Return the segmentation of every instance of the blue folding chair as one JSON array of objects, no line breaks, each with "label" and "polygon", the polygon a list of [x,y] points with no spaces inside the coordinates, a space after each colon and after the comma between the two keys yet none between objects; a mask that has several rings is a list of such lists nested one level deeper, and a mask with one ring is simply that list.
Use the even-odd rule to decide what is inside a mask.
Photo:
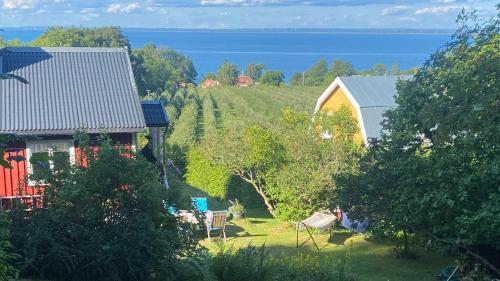
[{"label": "blue folding chair", "polygon": [[177,209],[174,204],[171,204],[171,205],[167,203],[168,202],[164,200],[163,202],[164,204],[165,209],[167,209],[167,210],[170,214],[175,215],[177,214]]},{"label": "blue folding chair", "polygon": [[208,207],[207,198],[205,197],[195,197],[191,198],[193,206],[200,212],[202,213],[206,213],[208,211]]}]

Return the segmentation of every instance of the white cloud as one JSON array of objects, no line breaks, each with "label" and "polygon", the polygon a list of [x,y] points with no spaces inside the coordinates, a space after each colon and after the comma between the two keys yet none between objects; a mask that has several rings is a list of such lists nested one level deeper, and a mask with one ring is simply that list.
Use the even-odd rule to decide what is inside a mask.
[{"label": "white cloud", "polygon": [[441,15],[445,14],[449,12],[461,10],[462,8],[461,6],[451,5],[447,6],[443,6],[427,7],[420,9],[416,10],[415,13],[417,15],[423,15],[428,14],[437,15]]},{"label": "white cloud", "polygon": [[3,3],[2,7],[5,9],[33,9],[36,5],[37,4],[37,0],[4,0]]},{"label": "white cloud", "polygon": [[111,13],[129,13],[135,10],[140,8],[142,6],[137,2],[132,2],[134,3],[122,4],[115,3],[113,4],[109,4],[107,7],[106,12]]},{"label": "white cloud", "polygon": [[395,6],[384,8],[381,12],[381,14],[385,16],[386,15],[398,14],[408,10],[410,9],[410,7],[405,5],[397,5],[399,6]]},{"label": "white cloud", "polygon": [[94,19],[100,16],[100,14],[96,12],[96,9],[94,8],[84,8],[80,10],[80,14],[83,16],[81,18],[85,21],[89,21]]},{"label": "white cloud", "polygon": [[80,10],[81,15],[82,14],[86,14],[95,13],[95,8],[84,8]]}]

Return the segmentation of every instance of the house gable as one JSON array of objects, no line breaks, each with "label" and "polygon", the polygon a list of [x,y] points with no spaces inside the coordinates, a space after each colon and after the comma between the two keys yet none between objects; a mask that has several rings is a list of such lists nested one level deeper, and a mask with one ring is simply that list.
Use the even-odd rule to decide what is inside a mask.
[{"label": "house gable", "polygon": [[405,80],[411,78],[411,76],[370,76],[368,77],[356,76],[350,77],[337,77],[333,82],[318,99],[315,112],[322,111],[333,111],[338,109],[343,104],[348,104],[353,111],[353,115],[359,123],[361,139],[368,145],[368,138],[377,138],[381,135],[383,116],[384,112],[394,107],[395,103],[394,99],[397,94],[396,85],[397,81],[401,79]]},{"label": "house gable", "polygon": [[319,110],[323,112],[335,112],[339,110],[342,106],[346,106],[350,109],[352,116],[356,121],[358,125],[359,129],[355,136],[355,140],[362,141],[362,137],[361,130],[360,125],[359,127],[360,122],[357,109],[353,104],[340,86],[337,86],[323,101],[320,105]]}]

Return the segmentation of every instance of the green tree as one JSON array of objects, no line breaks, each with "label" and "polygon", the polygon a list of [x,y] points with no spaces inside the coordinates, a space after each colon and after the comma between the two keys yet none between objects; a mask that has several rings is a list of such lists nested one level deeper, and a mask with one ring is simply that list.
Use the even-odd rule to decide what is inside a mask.
[{"label": "green tree", "polygon": [[327,60],[319,60],[318,62],[305,72],[304,85],[309,86],[319,86],[324,84],[328,76],[328,65],[326,61]]},{"label": "green tree", "polygon": [[342,60],[334,60],[331,67],[330,76],[327,82],[329,83],[333,82],[334,79],[341,76],[352,76],[356,74],[356,71],[353,66],[351,62],[346,61]]},{"label": "green tree", "polygon": [[290,80],[290,85],[293,86],[299,86],[303,85],[303,73],[299,72],[294,72],[291,77]]},{"label": "green tree", "polygon": [[[344,107],[332,116],[325,115],[317,116],[315,123],[311,123],[311,118],[305,113],[298,113],[291,110],[285,110],[282,117],[273,121],[273,127],[255,126],[248,127],[241,133],[237,130],[228,130],[214,139],[204,143],[200,151],[206,154],[206,158],[213,164],[222,165],[233,175],[240,178],[250,184],[264,202],[271,214],[285,221],[296,221],[310,215],[312,211],[327,208],[332,200],[335,189],[334,175],[352,170],[362,152],[360,144],[355,142],[354,136],[359,129],[350,110]],[[324,139],[311,127],[328,128],[332,134],[333,139]]]},{"label": "green tree", "polygon": [[498,84],[500,69],[500,52],[499,17],[485,23],[470,22],[470,18],[462,13],[459,19],[461,26],[446,47],[434,54],[430,58],[411,80],[398,83],[397,107],[388,113],[384,128],[388,134],[372,145],[367,156],[360,164],[360,173],[346,177],[338,194],[338,203],[354,215],[371,218],[374,227],[389,232],[401,231],[405,234],[412,233],[465,253],[498,274],[500,270],[491,263],[488,256],[483,254],[482,249],[499,249],[500,207],[499,174],[500,158],[498,125],[500,121],[500,93]]},{"label": "green tree", "polygon": [[388,74],[388,70],[386,65],[381,63],[380,63],[373,65],[373,66],[371,70],[371,75],[380,76],[384,76]]},{"label": "green tree", "polygon": [[280,86],[284,81],[284,73],[280,71],[266,71],[262,76],[259,81],[264,85],[276,86]]},{"label": "green tree", "polygon": [[132,57],[136,63],[133,65],[140,66],[135,68],[136,81],[140,87],[141,94],[144,95],[147,90],[159,93],[166,91],[172,94],[178,89],[180,83],[194,83],[197,77],[197,73],[191,60],[179,53],[171,49],[163,47],[158,47],[152,44],[147,44],[141,49],[135,49],[132,53]]},{"label": "green tree", "polygon": [[[269,193],[276,206],[276,217],[286,221],[299,221],[309,216],[312,212],[328,208],[336,191],[336,183],[333,175],[353,170],[362,152],[361,146],[355,140],[354,136],[359,130],[355,120],[348,108],[343,107],[338,111],[334,112],[333,115],[319,114],[315,117],[315,122],[311,124],[309,115],[286,109],[279,121],[276,130],[286,149],[288,162],[271,177],[267,179]],[[328,139],[322,138],[315,129],[311,131],[311,127],[321,128],[330,132],[332,138]]]},{"label": "green tree", "polygon": [[130,48],[129,42],[127,38],[123,33],[120,27],[109,26],[109,27],[90,28],[76,27],[52,27],[50,28],[32,42],[32,46],[59,47],[114,47],[121,48],[125,47]]},{"label": "green tree", "polygon": [[286,157],[285,148],[274,132],[269,128],[255,125],[247,128],[241,133],[233,130],[229,130],[219,135],[211,141],[206,141],[202,149],[207,154],[207,158],[213,163],[224,166],[233,175],[240,178],[252,186],[253,188],[262,199],[271,214],[275,213],[275,205],[267,190],[266,179],[272,176],[286,161]]},{"label": "green tree", "polygon": [[397,64],[393,64],[391,68],[391,73],[389,74],[394,75],[400,75],[402,72],[400,68],[399,64],[395,63]]},{"label": "green tree", "polygon": [[207,73],[203,76],[203,77],[201,81],[203,82],[203,81],[211,79],[212,80],[216,80],[217,78],[216,74],[215,74],[211,72]]},{"label": "green tree", "polygon": [[240,73],[238,69],[238,66],[229,62],[230,61],[225,61],[218,71],[218,80],[222,85],[229,86],[234,86],[236,85],[238,81],[238,77]]},{"label": "green tree", "polygon": [[266,69],[266,65],[264,64],[251,64],[247,65],[245,73],[249,76],[255,81],[258,81],[261,77],[263,73],[264,69]]},{"label": "green tree", "polygon": [[95,158],[89,146],[89,138],[84,135],[78,136],[80,147],[89,163],[86,167],[76,166],[58,167],[57,171],[39,170],[32,180],[42,180],[48,184],[44,189],[43,208],[33,209],[29,216],[22,210],[14,211],[12,227],[13,244],[17,252],[22,255],[21,270],[27,276],[38,278],[42,276],[51,280],[176,280],[186,266],[182,260],[187,257],[194,258],[198,253],[192,230],[187,224],[179,228],[175,218],[166,212],[163,201],[166,197],[166,192],[159,180],[159,172],[149,163],[139,156],[127,157],[130,152],[114,148],[107,138],[99,142],[99,149]]},{"label": "green tree", "polygon": [[4,47],[8,46],[13,47],[20,47],[24,45],[20,40],[21,39],[17,38],[12,40],[5,41],[1,36],[0,39],[0,47]]}]

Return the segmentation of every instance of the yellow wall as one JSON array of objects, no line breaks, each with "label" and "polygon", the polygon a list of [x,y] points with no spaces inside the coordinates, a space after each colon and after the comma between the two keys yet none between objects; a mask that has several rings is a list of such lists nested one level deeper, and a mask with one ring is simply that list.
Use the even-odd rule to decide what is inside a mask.
[{"label": "yellow wall", "polygon": [[[338,86],[326,99],[320,106],[320,110],[324,112],[334,112],[339,110],[342,105],[346,105],[351,109],[352,115],[355,119],[359,125],[360,124],[355,106],[350,102],[343,90]],[[361,127],[355,137],[359,141],[363,141],[361,133]]]}]

